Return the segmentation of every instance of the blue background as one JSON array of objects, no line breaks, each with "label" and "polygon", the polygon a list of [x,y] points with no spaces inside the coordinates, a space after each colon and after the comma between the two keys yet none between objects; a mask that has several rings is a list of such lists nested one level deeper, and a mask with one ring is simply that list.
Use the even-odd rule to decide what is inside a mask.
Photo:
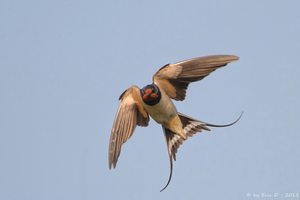
[{"label": "blue background", "polygon": [[[197,1],[80,1],[62,0],[40,1],[0,0],[0,200],[117,199],[254,199],[253,195],[271,194],[278,193],[278,199],[292,199],[285,195],[291,192],[300,195],[300,149],[299,117],[300,55],[300,1],[273,1],[269,0],[255,1],[221,0]],[[141,87],[151,82],[151,77],[162,65],[194,57],[212,54],[234,54],[240,56],[240,60],[218,70],[200,82],[194,83],[189,87],[187,99],[183,102],[175,102],[180,112],[210,123],[223,124],[233,121],[244,110],[244,115],[239,123],[228,128],[218,128],[197,135],[185,142],[178,152],[172,182],[163,193],[159,192],[167,180],[169,171],[167,151],[161,127],[152,120],[148,128],[137,128],[134,135],[124,146],[116,170],[108,170],[108,143],[112,124],[118,105],[118,96],[133,83]]]}]

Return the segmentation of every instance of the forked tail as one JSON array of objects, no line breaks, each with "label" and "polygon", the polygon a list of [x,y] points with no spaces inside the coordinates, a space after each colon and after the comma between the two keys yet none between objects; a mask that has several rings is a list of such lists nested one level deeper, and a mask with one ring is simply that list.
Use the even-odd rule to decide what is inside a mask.
[{"label": "forked tail", "polygon": [[[220,125],[219,125],[203,122],[199,120],[194,119],[190,117],[178,112],[179,117],[182,123],[182,127],[187,137],[192,137],[195,133],[199,132],[203,132],[201,131],[204,130],[210,131],[211,130],[207,127],[227,127],[233,125],[238,122],[241,118],[243,114],[243,111],[240,115],[234,122],[228,124]],[[176,155],[177,151],[181,144],[183,144],[184,140],[184,139],[170,130],[162,126],[164,132],[167,145],[170,164],[170,170],[169,177],[167,183],[160,191],[161,192],[166,189],[170,182],[172,177],[173,167],[173,159],[175,162],[176,158]]]}]

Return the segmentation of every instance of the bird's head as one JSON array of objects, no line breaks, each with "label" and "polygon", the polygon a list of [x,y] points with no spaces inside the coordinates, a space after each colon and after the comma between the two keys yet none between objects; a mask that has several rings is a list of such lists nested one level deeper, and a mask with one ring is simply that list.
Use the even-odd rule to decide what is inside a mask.
[{"label": "bird's head", "polygon": [[145,104],[146,103],[148,105],[153,105],[157,104],[160,100],[161,98],[161,94],[159,89],[155,84],[151,84],[146,86],[141,89],[141,96]]}]

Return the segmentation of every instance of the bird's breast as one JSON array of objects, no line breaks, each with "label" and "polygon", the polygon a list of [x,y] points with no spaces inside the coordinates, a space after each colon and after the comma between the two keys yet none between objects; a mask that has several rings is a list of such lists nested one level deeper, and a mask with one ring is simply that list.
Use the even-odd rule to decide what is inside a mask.
[{"label": "bird's breast", "polygon": [[144,106],[146,110],[149,114],[156,122],[160,124],[164,124],[177,115],[177,111],[175,106],[172,101],[167,94],[163,91],[161,91],[161,97],[160,102],[152,106],[150,106],[144,103]]}]

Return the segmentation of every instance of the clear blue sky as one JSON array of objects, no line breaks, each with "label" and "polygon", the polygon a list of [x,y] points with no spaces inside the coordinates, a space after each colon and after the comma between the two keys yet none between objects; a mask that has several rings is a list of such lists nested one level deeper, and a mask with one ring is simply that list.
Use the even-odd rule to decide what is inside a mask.
[{"label": "clear blue sky", "polygon": [[[63,0],[36,1],[0,0],[0,200],[59,200],[130,199],[134,200],[185,199],[255,199],[246,195],[266,193],[279,193],[281,199],[290,199],[285,197],[286,192],[300,193],[300,134],[299,130],[300,44],[300,1],[241,1],[237,0],[177,1],[70,1]],[[163,193],[158,192],[167,181],[169,170],[167,151],[161,127],[152,121],[148,128],[137,128],[134,135],[124,146],[116,170],[109,170],[107,160],[108,141],[120,94],[128,87],[135,84],[141,87],[151,82],[152,74],[164,64],[198,56],[212,54],[234,54],[240,56],[240,60],[215,72],[200,82],[192,84],[185,102],[176,102],[179,111],[204,121],[221,124],[231,122],[244,110],[244,115],[239,123],[229,128],[215,128],[209,133],[198,134],[184,143],[179,150],[171,184]]]}]

